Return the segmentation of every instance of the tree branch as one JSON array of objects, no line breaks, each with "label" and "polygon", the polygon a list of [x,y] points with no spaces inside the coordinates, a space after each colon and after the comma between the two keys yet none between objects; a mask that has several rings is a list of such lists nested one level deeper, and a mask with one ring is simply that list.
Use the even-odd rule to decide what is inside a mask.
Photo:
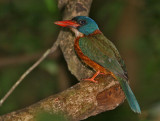
[{"label": "tree branch", "polygon": [[[115,108],[124,101],[125,97],[123,92],[120,87],[119,83],[112,78],[112,76],[108,75],[100,75],[95,79],[99,82],[97,83],[98,84],[87,81],[82,81],[70,88],[58,94],[49,97],[24,109],[7,114],[4,115],[0,117],[0,121],[6,120],[4,121],[17,120],[21,121],[28,120],[34,120],[37,113],[41,111],[46,111],[50,113],[55,113],[62,112],[68,118],[72,120],[79,120],[86,119],[87,117],[95,115],[104,111],[111,110]],[[73,75],[77,76],[76,77],[79,81],[83,78],[90,77],[93,72],[93,71],[89,69],[81,63],[81,62],[77,57],[75,53],[73,45],[74,41],[74,35],[67,29],[63,29],[60,33],[57,40],[60,44],[60,47],[63,53],[69,69]],[[59,5],[58,5],[61,9],[64,8],[63,20],[64,19],[70,19],[75,16],[82,15],[87,16],[89,12],[92,1],[93,0],[64,0],[62,3],[62,0],[59,0]]]},{"label": "tree branch", "polygon": [[46,50],[46,51],[33,65],[23,73],[20,77],[16,82],[9,90],[0,101],[0,107],[11,94],[16,88],[24,79],[27,75],[39,65],[47,56],[55,51],[57,50],[55,49],[57,49],[59,44],[59,40],[57,39],[56,41],[50,49]]},{"label": "tree branch", "polygon": [[113,80],[112,76],[106,75],[101,75],[96,78],[98,82],[98,84],[87,81],[82,81],[70,88],[56,95],[51,96],[39,102],[24,109],[7,114],[0,117],[0,121],[10,121],[14,119],[16,121],[31,121],[35,120],[36,115],[41,111],[46,111],[52,113],[57,113],[61,112],[61,113],[65,114],[65,116],[71,120],[81,120],[85,119],[90,116],[92,116],[107,110],[111,110],[115,108],[121,103],[124,101],[125,97],[123,92],[120,87],[118,82]]},{"label": "tree branch", "polygon": [[[15,66],[22,64],[33,62],[35,61],[43,55],[43,53],[42,52],[39,52],[35,53],[31,54],[33,55],[28,54],[24,55],[20,55],[12,57],[0,57],[0,69],[4,68],[5,67],[13,66],[17,65]],[[54,59],[56,60],[60,55],[60,51],[56,51],[54,55],[49,55],[49,58]]]},{"label": "tree branch", "polygon": [[[80,81],[82,78],[86,78],[92,75],[93,73],[93,71],[92,70],[88,68],[84,65],[82,63],[78,58],[74,50],[74,41],[75,37],[74,35],[69,29],[65,28],[60,32],[58,39],[60,39],[60,47],[63,53],[63,54],[68,66],[68,68],[73,75]],[[63,19],[72,19],[73,17],[82,15],[83,16],[88,16],[90,9],[92,1],[93,0],[69,0],[65,7]],[[58,0],[60,1],[62,0]],[[61,6],[60,4],[59,6]],[[69,31],[66,31],[67,30]]]}]

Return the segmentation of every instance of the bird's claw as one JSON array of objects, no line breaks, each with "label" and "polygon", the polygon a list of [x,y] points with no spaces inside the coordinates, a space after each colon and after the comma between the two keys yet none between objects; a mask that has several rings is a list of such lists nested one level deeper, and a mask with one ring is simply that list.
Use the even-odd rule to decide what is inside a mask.
[{"label": "bird's claw", "polygon": [[95,82],[93,83],[98,83],[98,81],[96,81],[92,78],[88,79],[83,79],[83,80],[88,81]]},{"label": "bird's claw", "polygon": [[101,75],[105,75],[105,73],[98,73]]}]

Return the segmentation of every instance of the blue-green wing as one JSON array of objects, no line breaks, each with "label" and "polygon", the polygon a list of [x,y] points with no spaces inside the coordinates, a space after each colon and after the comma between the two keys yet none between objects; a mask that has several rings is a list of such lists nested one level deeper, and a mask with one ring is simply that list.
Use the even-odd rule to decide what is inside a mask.
[{"label": "blue-green wing", "polygon": [[125,69],[123,69],[121,63],[120,65],[119,61],[123,62],[123,61],[120,56],[118,51],[112,43],[102,34],[98,34],[96,35],[90,36],[88,37],[80,38],[79,43],[80,49],[82,50],[83,54],[87,56],[92,60],[94,61],[108,70],[109,70],[114,73],[114,74],[119,75],[126,77],[125,74]]},{"label": "blue-green wing", "polygon": [[134,112],[140,113],[141,111],[138,103],[132,91],[127,82],[128,78],[126,70],[125,65],[119,54],[118,50],[116,48],[113,44],[113,43],[108,40],[103,34],[99,34],[95,35],[81,38],[79,40],[79,44],[80,48],[84,55],[85,55],[97,63],[113,73],[114,73],[118,80],[125,94],[129,104],[131,108]]}]

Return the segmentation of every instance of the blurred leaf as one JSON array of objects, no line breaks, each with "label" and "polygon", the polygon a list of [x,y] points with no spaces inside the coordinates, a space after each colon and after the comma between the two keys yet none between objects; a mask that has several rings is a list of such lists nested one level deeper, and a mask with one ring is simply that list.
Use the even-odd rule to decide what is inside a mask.
[{"label": "blurred leaf", "polygon": [[44,0],[45,3],[49,11],[52,13],[56,11],[57,5],[55,1],[56,0]]},{"label": "blurred leaf", "polygon": [[52,60],[45,60],[41,65],[41,67],[51,74],[54,75],[52,74],[57,74],[58,72],[58,67],[56,62]]}]

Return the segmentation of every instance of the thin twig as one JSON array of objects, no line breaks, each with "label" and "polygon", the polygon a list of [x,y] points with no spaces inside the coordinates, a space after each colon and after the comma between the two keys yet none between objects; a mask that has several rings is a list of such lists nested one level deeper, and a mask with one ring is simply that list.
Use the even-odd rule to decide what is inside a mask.
[{"label": "thin twig", "polygon": [[0,105],[1,107],[4,102],[11,94],[15,89],[23,80],[27,75],[41,63],[47,56],[55,51],[58,47],[59,43],[59,39],[57,39],[57,40],[50,49],[47,50],[34,64],[22,74],[22,75],[11,88],[0,101]]},{"label": "thin twig", "polygon": [[[31,54],[24,55],[20,55],[12,57],[0,57],[0,69],[2,69],[6,67],[7,65],[7,67],[10,66],[15,66],[27,63],[34,62],[37,60],[43,55],[44,51],[43,52],[39,52],[29,55]],[[55,51],[57,52],[53,55],[50,54],[48,57],[50,59],[57,59],[60,55],[60,51]]]}]

